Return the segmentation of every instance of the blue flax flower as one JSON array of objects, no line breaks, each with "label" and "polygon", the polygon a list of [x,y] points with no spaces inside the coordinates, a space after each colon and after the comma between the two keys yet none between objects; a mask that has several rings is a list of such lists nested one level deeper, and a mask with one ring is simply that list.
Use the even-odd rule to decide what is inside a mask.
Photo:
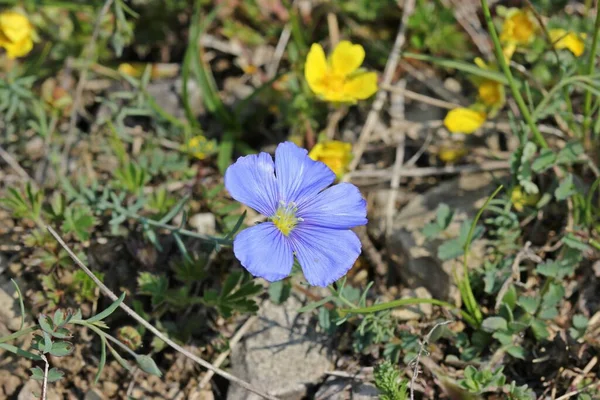
[{"label": "blue flax flower", "polygon": [[366,224],[366,204],[357,187],[346,182],[329,187],[334,181],[336,175],[324,164],[309,158],[306,150],[286,141],[277,147],[274,161],[268,153],[241,157],[226,170],[225,185],[232,197],[268,217],[268,221],[246,229],[236,236],[233,247],[235,255],[248,272],[272,282],[285,278],[291,271],[295,254],[310,285],[327,286],[347,273],[360,254],[361,244],[357,236],[350,228]]}]

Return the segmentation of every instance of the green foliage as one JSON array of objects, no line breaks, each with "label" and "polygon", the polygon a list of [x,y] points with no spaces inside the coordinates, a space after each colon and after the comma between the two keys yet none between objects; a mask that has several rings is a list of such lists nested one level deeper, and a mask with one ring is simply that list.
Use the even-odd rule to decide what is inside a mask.
[{"label": "green foliage", "polygon": [[458,26],[451,9],[445,7],[442,2],[432,1],[418,0],[413,15],[410,17],[408,26],[410,30],[410,44],[419,51],[428,51],[436,55],[446,55],[451,57],[460,59],[467,58],[469,53],[468,40],[463,30]]},{"label": "green foliage", "polygon": [[8,193],[6,197],[0,199],[0,204],[2,204],[6,207],[18,218],[27,218],[40,224],[43,201],[43,193],[37,189],[33,188],[31,184],[27,183],[23,192],[19,191],[14,188],[8,188]]},{"label": "green foliage", "polygon": [[239,271],[235,271],[230,273],[223,284],[220,293],[212,289],[205,291],[203,298],[205,304],[215,307],[223,317],[228,318],[235,312],[249,313],[253,313],[257,311],[258,307],[254,299],[262,290],[262,286],[255,283],[251,280],[245,272]]},{"label": "green foliage", "polygon": [[459,381],[459,385],[470,392],[476,394],[482,394],[491,391],[495,391],[499,387],[503,386],[506,378],[503,373],[503,368],[499,368],[493,371],[486,369],[482,370],[478,370],[472,366],[467,366],[464,371],[464,378]]},{"label": "green foliage", "polygon": [[380,392],[379,399],[382,400],[409,400],[408,387],[408,381],[405,379],[401,379],[399,372],[390,361],[387,360],[375,367],[374,372],[375,385]]}]

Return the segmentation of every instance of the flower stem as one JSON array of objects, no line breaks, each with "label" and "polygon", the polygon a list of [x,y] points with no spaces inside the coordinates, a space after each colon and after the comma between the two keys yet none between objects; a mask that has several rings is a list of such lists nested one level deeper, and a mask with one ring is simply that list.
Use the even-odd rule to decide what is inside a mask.
[{"label": "flower stem", "polygon": [[462,318],[468,323],[473,326],[477,326],[476,322],[469,314],[462,310],[458,310],[456,306],[450,303],[440,300],[428,298],[407,298],[403,299],[399,299],[384,303],[375,304],[371,306],[361,308],[339,309],[338,311],[342,314],[346,313],[359,314],[364,314],[373,313],[390,309],[395,308],[419,304],[430,304],[444,307],[453,310],[460,311]]},{"label": "flower stem", "polygon": [[[596,56],[598,40],[600,31],[600,12],[597,12],[596,14],[592,44],[590,51],[587,68],[587,74],[590,76],[594,74],[595,67],[596,61]],[[583,133],[584,137],[588,135],[588,131],[590,127],[591,122],[592,96],[592,92],[589,90],[587,90],[585,95],[584,104],[584,112]]]},{"label": "flower stem", "polygon": [[489,32],[493,42],[497,61],[501,67],[508,81],[512,93],[523,117],[527,123],[538,145],[544,148],[548,148],[548,145],[544,138],[537,127],[534,120],[531,115],[523,98],[520,93],[517,85],[510,69],[505,59],[497,32],[493,23],[489,7],[487,0],[481,0],[483,12]]},{"label": "flower stem", "polygon": [[26,328],[22,329],[7,336],[1,337],[0,338],[0,343],[2,343],[16,339],[22,336],[33,332],[39,329],[39,325],[33,325],[33,326]]}]

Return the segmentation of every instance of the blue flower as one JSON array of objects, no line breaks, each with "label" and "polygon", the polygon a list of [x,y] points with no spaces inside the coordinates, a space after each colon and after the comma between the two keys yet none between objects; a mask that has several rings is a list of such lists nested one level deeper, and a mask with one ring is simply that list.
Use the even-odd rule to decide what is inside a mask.
[{"label": "blue flower", "polygon": [[360,239],[349,229],[366,223],[366,203],[357,187],[348,183],[342,183],[329,187],[334,181],[335,175],[325,164],[308,158],[307,151],[290,142],[284,142],[276,148],[275,161],[266,153],[241,157],[226,170],[224,184],[233,198],[268,217],[268,221],[246,229],[236,236],[233,247],[235,256],[250,273],[272,282],[285,278],[291,271],[295,254],[310,285],[326,286],[345,275],[359,256],[361,249]]}]

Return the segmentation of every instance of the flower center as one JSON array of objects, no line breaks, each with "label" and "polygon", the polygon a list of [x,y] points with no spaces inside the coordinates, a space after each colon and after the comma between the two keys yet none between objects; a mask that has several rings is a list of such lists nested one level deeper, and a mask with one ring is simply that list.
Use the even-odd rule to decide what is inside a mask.
[{"label": "flower center", "polygon": [[328,91],[335,93],[339,93],[341,94],[344,88],[344,84],[346,80],[346,77],[339,74],[336,74],[332,72],[328,71],[322,79],[322,84],[326,87]]},{"label": "flower center", "polygon": [[296,214],[298,209],[295,203],[291,202],[286,205],[282,200],[277,210],[274,215],[270,218],[276,227],[287,237],[293,229],[297,224],[297,223],[302,221],[302,218],[297,217]]}]

